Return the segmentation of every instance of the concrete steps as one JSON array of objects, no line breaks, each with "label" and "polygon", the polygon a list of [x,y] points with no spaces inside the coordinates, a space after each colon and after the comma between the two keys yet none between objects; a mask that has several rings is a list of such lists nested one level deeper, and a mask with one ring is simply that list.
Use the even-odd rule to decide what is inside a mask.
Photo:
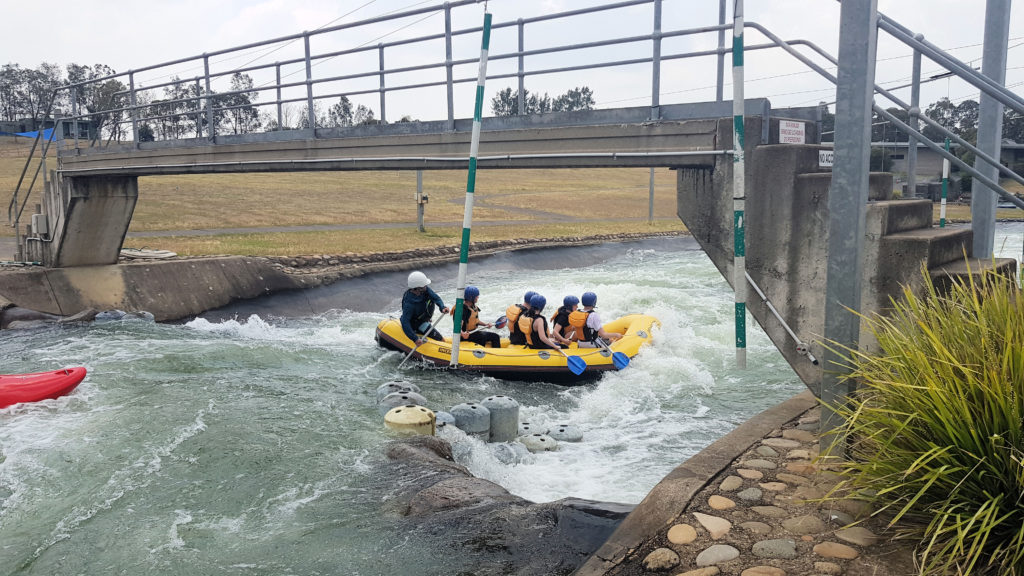
[{"label": "concrete steps", "polygon": [[879,237],[900,232],[931,227],[933,222],[933,203],[928,200],[888,200],[868,203],[868,216],[866,220],[866,233],[870,236],[875,236]]},{"label": "concrete steps", "polygon": [[970,252],[973,239],[973,231],[969,226],[938,228],[930,227],[907,230],[885,235],[881,238],[879,262],[924,262],[925,266],[929,269],[958,260],[962,260]]},{"label": "concrete steps", "polygon": [[[825,172],[816,171],[798,174],[795,180],[797,192],[802,197],[818,197],[827,198],[828,191],[831,185],[832,175],[831,171]],[[893,175],[889,173],[872,172],[869,176],[869,201],[892,199],[893,191]]]},{"label": "concrete steps", "polygon": [[940,292],[947,292],[955,281],[961,281],[970,276],[978,277],[984,273],[991,272],[1011,277],[1015,276],[1017,269],[1017,261],[1011,258],[987,259],[970,258],[966,260],[960,259],[930,269],[929,273],[933,283]]}]

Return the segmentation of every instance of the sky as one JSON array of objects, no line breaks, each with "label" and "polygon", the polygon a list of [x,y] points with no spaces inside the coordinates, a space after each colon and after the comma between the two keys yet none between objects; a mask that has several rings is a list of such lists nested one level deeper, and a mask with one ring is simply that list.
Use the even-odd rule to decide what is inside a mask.
[{"label": "sky", "polygon": [[[155,70],[140,70],[156,64],[337,25],[377,18],[389,14],[440,6],[439,0],[53,0],[43,3],[4,1],[5,32],[0,39],[0,62],[35,68],[43,61],[60,65],[104,63],[119,72],[136,70],[136,85],[145,87],[202,73],[201,59]],[[981,66],[985,2],[981,0],[879,0],[879,10],[971,66]],[[748,52],[745,63],[746,97],[769,97],[774,108],[812,105],[836,100],[833,86],[780,49]],[[840,3],[834,0],[746,0],[745,20],[759,23],[786,40],[808,39],[834,55],[838,50]],[[527,78],[526,89],[555,96],[580,85],[592,88],[598,109],[651,105],[651,64],[590,70],[552,73]],[[528,24],[525,29],[526,50],[651,33],[654,9],[646,5],[599,14]],[[516,59],[496,57],[517,49],[517,27],[498,24],[612,2],[573,0],[490,0],[487,4],[494,21],[488,69],[490,75],[515,72]],[[432,10],[419,15],[314,36],[310,44],[314,55],[444,32],[444,14]],[[670,60],[661,65],[660,104],[707,101],[715,99],[716,57]],[[592,62],[645,57],[651,54],[651,41],[527,58],[527,69],[552,69]],[[388,93],[385,115],[390,122],[407,115],[415,119],[432,120],[447,117],[443,87]],[[663,0],[662,31],[671,31],[718,24],[718,0]],[[880,31],[875,83],[888,87],[910,84],[912,50]],[[210,57],[212,71],[220,71],[301,57],[304,42],[296,40]],[[1019,93],[1024,85],[1024,8],[1018,0],[1011,12],[1006,84]],[[385,49],[388,68],[438,63],[444,60],[444,43],[436,41]],[[315,66],[314,77],[326,78],[378,69],[377,50],[334,58]],[[922,106],[947,96],[956,102],[977,97],[977,90],[957,79],[940,79],[922,85]],[[664,39],[662,55],[716,48],[717,33]],[[318,94],[331,95],[377,88],[379,78],[375,76],[318,85]],[[482,26],[483,2],[452,10],[452,28],[457,31]],[[444,69],[388,75],[388,85],[403,85],[444,80]],[[463,82],[455,91],[455,118],[471,118],[473,113],[474,82]],[[479,55],[480,34],[460,35],[453,44],[453,59],[474,59]],[[484,91],[489,98],[502,88],[517,86],[514,78],[490,79]],[[352,96],[353,103],[366,105],[381,117],[378,94]],[[306,76],[300,65],[282,67],[285,82],[301,81]],[[274,84],[273,69],[251,72],[256,87]],[[454,67],[455,78],[476,79],[476,63]],[[923,79],[945,71],[926,58],[921,66]],[[12,24],[50,22],[59,13],[59,24],[42,34],[38,25],[20,27]],[[748,46],[766,41],[759,32],[748,29],[744,38]],[[726,57],[724,98],[731,99],[731,68]],[[284,98],[302,98],[304,87],[285,90]],[[260,101],[274,100],[274,91],[260,92]],[[909,87],[896,92],[909,102]],[[222,92],[230,88],[223,82],[212,89]],[[732,0],[728,0],[727,17],[731,23]]]}]

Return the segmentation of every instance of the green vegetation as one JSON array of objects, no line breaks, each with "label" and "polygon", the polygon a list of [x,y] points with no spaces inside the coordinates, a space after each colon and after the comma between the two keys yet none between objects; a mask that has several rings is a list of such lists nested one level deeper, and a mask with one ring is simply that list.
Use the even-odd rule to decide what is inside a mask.
[{"label": "green vegetation", "polygon": [[851,353],[852,377],[861,385],[851,404],[838,410],[847,418],[846,434],[851,461],[844,465],[852,496],[872,502],[878,514],[891,515],[891,524],[920,542],[921,574],[1024,574],[1024,299],[1014,279],[989,273],[979,280],[956,284],[944,295],[927,279],[923,297],[906,290],[890,316],[864,319],[881,345],[880,354]]}]

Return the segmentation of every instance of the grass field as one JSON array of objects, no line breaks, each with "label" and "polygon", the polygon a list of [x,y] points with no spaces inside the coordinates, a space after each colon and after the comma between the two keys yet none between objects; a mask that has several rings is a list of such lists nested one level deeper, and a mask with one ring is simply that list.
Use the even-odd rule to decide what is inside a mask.
[{"label": "grass field", "polygon": [[[225,234],[126,238],[125,247],[170,249],[183,255],[227,254],[274,255],[357,253],[459,244],[466,186],[466,171],[424,171],[423,188],[430,199],[425,208],[425,234],[416,232],[417,207],[414,200],[417,175],[412,171],[322,172],[164,176],[139,178],[139,197],[129,232],[193,230],[226,230]],[[569,237],[609,233],[686,230],[675,214],[675,173],[667,169],[655,170],[654,223],[647,223],[650,169],[479,170],[476,183],[474,222],[503,221],[506,225],[473,227],[472,240]],[[0,189],[9,202],[33,141],[23,138],[0,137]],[[306,232],[227,233],[228,229],[308,225],[361,225],[364,229]],[[951,203],[946,210],[949,221],[968,221],[970,206]],[[21,218],[27,224],[37,199],[42,177]],[[1021,218],[1019,210],[998,210],[998,218]],[[0,227],[0,236],[14,236],[13,227]],[[414,226],[409,228],[373,227],[396,224]],[[935,204],[935,222],[939,217],[939,206]]]}]

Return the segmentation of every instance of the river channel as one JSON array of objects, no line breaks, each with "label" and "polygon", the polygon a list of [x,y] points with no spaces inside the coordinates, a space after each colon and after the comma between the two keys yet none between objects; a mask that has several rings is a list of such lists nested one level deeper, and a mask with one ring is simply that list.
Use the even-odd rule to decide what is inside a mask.
[{"label": "river channel", "polygon": [[[7,574],[225,574],[232,575],[335,574],[352,575],[453,574],[474,569],[473,556],[446,549],[443,534],[422,534],[389,506],[401,480],[381,473],[382,447],[391,438],[375,405],[377,386],[401,378],[417,382],[434,410],[503,393],[521,403],[521,419],[540,426],[569,423],[583,430],[583,441],[509,463],[491,446],[451,432],[459,460],[472,471],[531,501],[544,502],[570,497],[636,504],[671,469],[751,416],[805,389],[757,325],[749,327],[748,370],[734,369],[732,295],[723,279],[691,238],[668,238],[584,248],[509,252],[471,262],[470,281],[481,288],[484,318],[496,317],[529,288],[545,294],[550,302],[591,289],[599,295],[598,309],[606,319],[639,311],[661,319],[654,343],[621,372],[610,373],[591,384],[571,388],[397,368],[402,356],[377,348],[372,337],[376,323],[397,313],[406,274],[377,274],[311,290],[245,302],[183,322],[162,324],[132,319],[0,333],[0,373],[21,373],[84,364],[90,375],[70,397],[0,410],[0,572]],[[455,264],[423,269],[446,302],[454,303]],[[1022,225],[1001,226],[1005,251],[1019,255]]]}]

